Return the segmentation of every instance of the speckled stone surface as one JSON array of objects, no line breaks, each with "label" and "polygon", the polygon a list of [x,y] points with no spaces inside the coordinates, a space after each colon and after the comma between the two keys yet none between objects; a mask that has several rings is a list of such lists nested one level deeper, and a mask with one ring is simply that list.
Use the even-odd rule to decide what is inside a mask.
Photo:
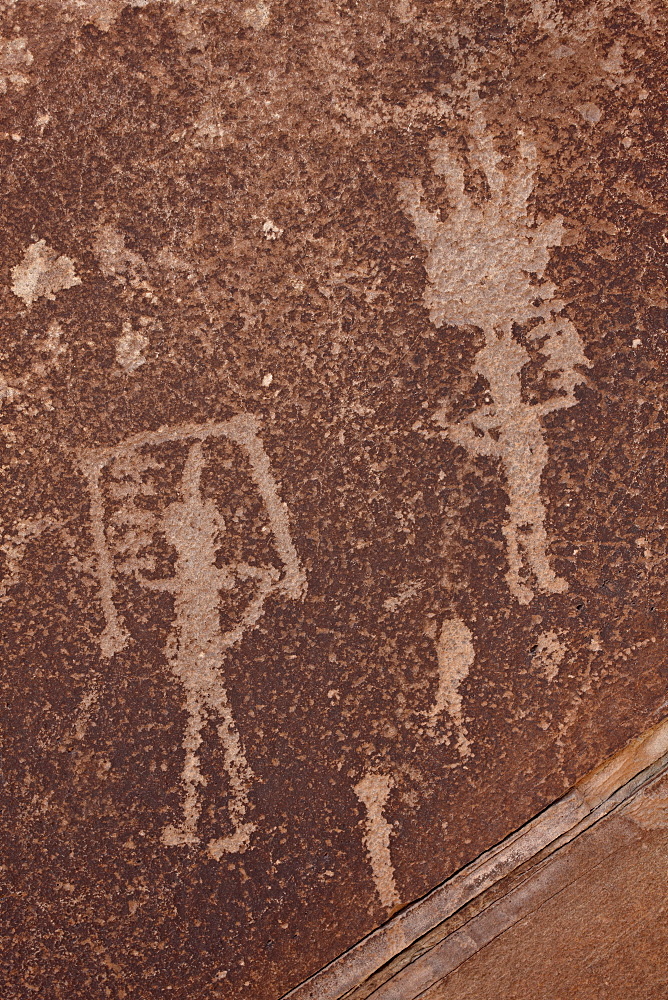
[{"label": "speckled stone surface", "polygon": [[592,766],[666,713],[666,179],[666,13],[657,2],[396,3],[27,1],[0,3],[2,509],[2,976],[4,998],[275,999],[550,803]]}]

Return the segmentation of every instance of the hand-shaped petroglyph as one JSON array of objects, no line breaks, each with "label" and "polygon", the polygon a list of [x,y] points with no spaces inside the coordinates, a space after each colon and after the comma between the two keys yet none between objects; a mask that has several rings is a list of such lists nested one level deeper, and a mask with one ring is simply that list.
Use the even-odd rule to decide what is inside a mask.
[{"label": "hand-shaped petroglyph", "polygon": [[[475,356],[474,371],[487,381],[489,401],[460,422],[444,424],[448,438],[477,456],[489,456],[501,460],[509,501],[504,529],[509,567],[506,577],[510,590],[520,603],[529,603],[534,596],[531,577],[544,593],[564,593],[568,582],[554,573],[548,561],[548,540],[544,524],[546,513],[540,492],[542,475],[549,456],[541,420],[546,413],[576,405],[575,386],[584,380],[579,366],[590,366],[576,328],[561,314],[565,303],[555,298],[556,285],[544,278],[551,248],[561,244],[563,225],[561,216],[538,224],[527,207],[534,185],[536,154],[533,146],[522,142],[513,172],[500,169],[501,156],[496,152],[480,115],[474,112],[471,122],[470,164],[483,172],[490,193],[480,205],[466,193],[464,174],[444,139],[434,140],[430,146],[434,172],[443,178],[452,208],[446,220],[424,207],[422,183],[407,179],[400,187],[401,202],[428,254],[426,266],[428,281],[423,297],[434,325],[476,326],[484,332],[485,345]],[[523,396],[521,374],[531,355],[515,336],[514,325],[534,323],[527,336],[544,358],[544,377],[552,395],[542,402],[528,403]]]},{"label": "hand-shaped petroglyph", "polygon": [[[298,599],[305,590],[305,578],[290,536],[287,518],[253,417],[243,414],[225,423],[194,425],[137,435],[114,448],[91,453],[82,463],[91,495],[91,516],[105,624],[100,643],[104,655],[110,656],[124,648],[129,636],[115,605],[116,576],[120,571],[148,589],[171,593],[174,603],[174,627],[166,649],[170,669],[184,689],[187,720],[182,744],[185,754],[182,782],[184,787],[183,815],[180,823],[164,828],[163,843],[173,846],[199,843],[197,830],[201,812],[200,788],[206,784],[199,758],[203,727],[211,720],[218,720],[216,731],[222,747],[229,784],[228,811],[234,833],[208,842],[208,853],[217,860],[226,852],[245,851],[255,826],[245,820],[252,776],[234,720],[221,672],[225,656],[261,618],[267,598],[274,592]],[[203,496],[201,481],[205,463],[204,446],[207,440],[224,436],[245,454],[253,484],[262,502],[282,569],[239,561],[219,567],[217,560],[221,540],[228,528],[214,501]],[[173,442],[188,445],[182,472],[179,499],[166,506],[159,515],[140,504],[141,497],[156,494],[155,486],[144,477],[147,470],[164,465],[152,456],[150,448]],[[252,582],[253,595],[227,632],[220,628],[220,595],[235,590],[243,580]],[[172,575],[154,577],[146,575],[157,571],[155,556],[146,550],[158,532],[176,555]],[[105,489],[121,505],[105,523],[105,503],[101,478],[104,469],[110,467],[115,478]]]}]

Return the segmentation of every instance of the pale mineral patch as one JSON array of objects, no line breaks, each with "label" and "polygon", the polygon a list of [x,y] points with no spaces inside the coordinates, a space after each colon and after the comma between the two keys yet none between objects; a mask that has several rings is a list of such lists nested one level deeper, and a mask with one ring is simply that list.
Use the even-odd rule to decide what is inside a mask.
[{"label": "pale mineral patch", "polygon": [[266,220],[263,224],[262,228],[265,239],[270,240],[276,240],[282,235],[284,230],[276,225],[272,220]]},{"label": "pale mineral patch", "polygon": [[12,268],[12,292],[30,307],[37,298],[44,297],[53,301],[56,292],[70,288],[81,283],[81,278],[76,275],[73,261],[65,255],[60,255],[46,244],[45,239],[32,244],[26,249],[22,262]]},{"label": "pale mineral patch", "polygon": [[257,30],[264,28],[269,23],[270,17],[270,6],[261,1],[245,8],[241,16],[247,25]]},{"label": "pale mineral patch", "polygon": [[7,39],[0,38],[0,93],[6,93],[10,86],[21,89],[27,86],[31,81],[24,71],[33,63],[33,56],[27,47],[27,39],[23,37]]},{"label": "pale mineral patch", "polygon": [[597,124],[600,120],[602,116],[602,112],[600,108],[591,102],[586,102],[577,105],[576,108],[584,120],[593,125]]}]

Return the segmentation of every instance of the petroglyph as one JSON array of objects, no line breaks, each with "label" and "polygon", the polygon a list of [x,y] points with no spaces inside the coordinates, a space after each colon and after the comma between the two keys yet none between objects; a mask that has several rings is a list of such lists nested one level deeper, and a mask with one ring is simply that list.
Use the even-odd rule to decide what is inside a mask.
[{"label": "petroglyph", "polygon": [[[107,32],[125,7],[136,8],[145,7],[151,2],[160,2],[160,0],[65,0],[66,5],[74,16],[79,17],[83,23],[93,23],[101,30]],[[167,0],[167,2],[176,3],[176,0]]]},{"label": "petroglyph", "polygon": [[5,404],[10,405],[20,396],[20,391],[16,386],[12,386],[3,376],[0,376],[0,410]]},{"label": "petroglyph", "polygon": [[388,909],[399,904],[400,900],[396,887],[390,849],[390,839],[392,827],[385,818],[384,812],[389,795],[393,785],[393,779],[388,775],[368,772],[354,788],[355,794],[366,810],[364,845],[368,856],[377,893],[383,906]]},{"label": "petroglyph", "polygon": [[[117,577],[130,578],[148,590],[165,592],[173,598],[174,623],[166,648],[167,661],[184,692],[187,717],[182,743],[184,754],[182,781],[184,793],[181,821],[163,829],[162,842],[169,846],[198,845],[203,788],[208,784],[200,766],[200,753],[205,725],[213,723],[223,754],[228,783],[228,813],[233,833],[208,841],[207,853],[218,861],[225,853],[245,851],[256,826],[246,819],[253,776],[234,720],[222,673],[225,657],[258,622],[272,593],[297,600],[305,593],[306,580],[291,538],[285,505],[280,501],[268,458],[261,443],[255,418],[245,413],[223,423],[192,424],[139,434],[115,447],[88,454],[80,464],[89,484],[92,530],[105,624],[99,646],[107,658],[122,650],[130,639],[127,624],[117,609]],[[221,438],[227,439],[247,463],[252,486],[262,504],[280,567],[235,560],[220,565],[219,551],[229,529],[214,500],[203,495],[202,478],[207,466],[206,449]],[[185,450],[177,498],[159,510],[141,505],[146,498],[159,500],[158,492],[147,473],[165,468],[164,445],[172,443],[180,453]],[[232,596],[242,588],[245,602],[226,632],[221,628],[221,594]],[[159,535],[173,554],[172,571],[165,573],[150,550]],[[107,515],[106,494],[121,505]]]},{"label": "petroglyph", "polygon": [[37,298],[44,297],[53,301],[56,292],[70,288],[81,283],[81,279],[75,273],[73,260],[64,255],[60,255],[46,244],[43,239],[30,245],[26,250],[22,262],[13,267],[11,271],[13,281],[11,287],[12,292],[30,307]]},{"label": "petroglyph", "polygon": [[149,338],[133,329],[129,323],[123,322],[122,335],[116,340],[116,362],[127,374],[131,374],[147,362],[142,352],[149,346]]},{"label": "petroglyph", "polygon": [[[556,286],[544,276],[552,247],[561,245],[563,229],[561,216],[538,223],[528,208],[536,170],[536,148],[521,140],[514,170],[505,172],[480,113],[474,110],[470,122],[469,165],[483,173],[490,194],[478,204],[465,190],[465,173],[444,138],[431,141],[430,149],[434,172],[443,179],[452,208],[445,221],[424,206],[422,184],[416,180],[402,181],[399,198],[428,254],[426,268],[428,279],[423,298],[435,326],[479,327],[486,341],[475,357],[473,371],[485,380],[488,390],[485,402],[463,420],[451,424],[443,408],[433,415],[451,441],[475,455],[500,461],[508,495],[507,518],[503,526],[508,562],[507,585],[520,604],[530,603],[535,588],[546,593],[566,592],[569,583],[555,574],[549,562],[544,503],[541,497],[541,478],[549,457],[542,421],[546,414],[576,405],[575,387],[585,379],[580,368],[590,365],[575,327],[562,313],[565,304],[555,297]],[[532,402],[525,398],[521,372],[532,358],[516,328],[524,323],[531,329],[522,335],[542,356],[542,380],[548,399]]]},{"label": "petroglyph", "polygon": [[475,657],[472,633],[460,618],[445,619],[435,645],[438,662],[438,686],[435,700],[429,714],[430,724],[434,729],[439,715],[445,711],[449,714],[457,733],[457,750],[463,758],[470,757],[471,749],[464,725],[461,696],[459,689],[474,663]]},{"label": "petroglyph", "polygon": [[413,599],[419,593],[423,586],[423,581],[407,581],[400,585],[395,596],[390,597],[384,600],[383,604],[383,608],[390,612],[395,612],[406,603]]},{"label": "petroglyph", "polygon": [[46,335],[39,344],[42,360],[35,362],[32,366],[32,374],[42,377],[61,364],[62,358],[67,352],[67,348],[62,341],[63,330],[58,322],[52,321],[46,331]]},{"label": "petroglyph", "polygon": [[560,640],[557,632],[551,630],[543,633],[539,636],[534,653],[533,662],[537,668],[544,676],[548,682],[554,680],[558,674],[560,666],[567,652],[567,648]]},{"label": "petroglyph", "polygon": [[99,700],[99,692],[97,682],[93,681],[84,693],[76,713],[74,729],[74,737],[78,742],[85,738],[91,719]]},{"label": "petroglyph", "polygon": [[137,279],[146,272],[145,262],[141,256],[125,247],[125,236],[117,232],[109,225],[103,225],[99,230],[92,246],[93,251],[98,261],[101,273],[106,277],[112,277],[123,281],[127,279]]},{"label": "petroglyph", "polygon": [[652,786],[641,795],[632,799],[629,805],[621,810],[622,815],[629,818],[644,830],[663,830],[668,828],[668,792],[665,781]]},{"label": "petroglyph", "polygon": [[27,40],[24,36],[10,39],[0,38],[0,93],[5,94],[10,86],[21,89],[27,86],[30,82],[30,78],[26,75],[26,71],[33,62],[33,56],[27,46]]}]

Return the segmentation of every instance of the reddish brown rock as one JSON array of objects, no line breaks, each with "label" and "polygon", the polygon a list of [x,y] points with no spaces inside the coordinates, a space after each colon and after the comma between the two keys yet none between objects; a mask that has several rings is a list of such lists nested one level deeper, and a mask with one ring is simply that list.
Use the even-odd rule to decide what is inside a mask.
[{"label": "reddish brown rock", "polygon": [[2,485],[3,860],[6,889],[1,964],[8,997],[277,998],[545,807],[603,758],[660,718],[666,709],[666,297],[665,13],[660,3],[432,3],[32,2],[0,4],[1,310]]}]

